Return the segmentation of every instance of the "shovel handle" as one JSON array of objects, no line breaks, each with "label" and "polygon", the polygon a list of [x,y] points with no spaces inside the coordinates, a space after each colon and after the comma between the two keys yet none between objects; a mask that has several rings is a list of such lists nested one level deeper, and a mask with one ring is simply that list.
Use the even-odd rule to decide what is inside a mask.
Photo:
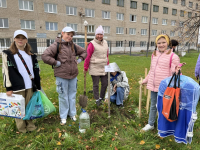
[{"label": "shovel handle", "polygon": [[84,77],[84,95],[86,95],[86,74]]}]

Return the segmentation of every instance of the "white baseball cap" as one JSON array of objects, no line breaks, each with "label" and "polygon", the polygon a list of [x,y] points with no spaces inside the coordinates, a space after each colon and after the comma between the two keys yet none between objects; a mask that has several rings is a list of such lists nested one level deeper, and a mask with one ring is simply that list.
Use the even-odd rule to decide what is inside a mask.
[{"label": "white baseball cap", "polygon": [[70,27],[67,26],[63,28],[62,31],[63,32],[73,32],[74,36],[75,35],[75,31]]},{"label": "white baseball cap", "polygon": [[14,33],[14,37],[12,38],[14,38],[18,35],[22,35],[26,37],[28,39],[27,33],[25,31],[21,30],[16,30]]}]

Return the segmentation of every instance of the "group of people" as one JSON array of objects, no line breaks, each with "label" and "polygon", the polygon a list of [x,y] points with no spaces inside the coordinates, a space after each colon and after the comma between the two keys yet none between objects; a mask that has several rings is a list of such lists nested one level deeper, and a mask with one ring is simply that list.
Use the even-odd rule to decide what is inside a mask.
[{"label": "group of people", "polygon": [[[110,101],[114,103],[119,107],[123,107],[123,103],[127,98],[129,94],[129,88],[128,79],[125,72],[120,70],[119,66],[115,63],[109,63],[108,52],[108,45],[106,41],[103,37],[105,33],[101,25],[95,30],[95,37],[88,45],[87,50],[73,43],[73,36],[75,35],[75,31],[70,27],[64,27],[61,33],[61,37],[56,38],[54,43],[47,48],[42,55],[42,60],[47,64],[54,66],[54,75],[56,79],[56,89],[58,93],[59,107],[59,112],[61,121],[60,124],[65,126],[68,115],[73,121],[76,121],[76,103],[77,83],[78,69],[77,65],[84,61],[84,76],[86,76],[88,69],[93,81],[93,92],[97,107],[100,106],[107,96],[106,91],[108,84],[108,80],[110,80]],[[41,89],[40,83],[39,66],[35,55],[31,51],[31,47],[28,43],[28,36],[26,32],[22,30],[18,30],[14,32],[14,41],[8,50],[4,50],[2,54],[3,67],[3,76],[4,86],[6,89],[6,93],[9,97],[13,93],[22,95],[25,99],[25,105],[27,105],[33,94],[33,85],[36,85],[38,91]],[[179,71],[182,65],[178,56],[173,53],[171,42],[169,36],[162,34],[157,36],[155,41],[156,45],[155,51],[152,53],[150,70],[147,76],[141,84],[147,84],[147,89],[151,90],[151,105],[148,123],[142,130],[146,131],[154,128],[154,124],[157,110],[156,108],[158,88],[161,81],[162,80],[170,76],[175,72]],[[25,133],[37,129],[33,123],[32,120],[27,120],[15,119],[17,128],[21,132]],[[110,79],[109,79],[104,67],[109,64],[113,68],[114,72],[111,73]],[[99,80],[101,80],[101,89],[99,95]],[[21,57],[25,60],[23,61],[20,57]]]}]

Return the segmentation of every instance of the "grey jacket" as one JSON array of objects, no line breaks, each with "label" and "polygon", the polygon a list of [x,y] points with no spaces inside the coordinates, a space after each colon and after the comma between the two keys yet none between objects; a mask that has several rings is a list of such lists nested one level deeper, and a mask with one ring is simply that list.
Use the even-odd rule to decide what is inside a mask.
[{"label": "grey jacket", "polygon": [[[117,84],[117,87],[123,87],[125,89],[124,94],[124,99],[125,101],[128,97],[129,93],[129,88],[128,79],[125,72],[120,70],[120,69],[116,63],[114,62],[115,63],[110,63],[110,67],[111,65],[114,70],[115,71],[119,72],[119,75],[117,76],[117,80],[114,79],[110,84],[110,96],[114,95],[115,93],[113,90],[114,84]],[[108,98],[108,93],[107,91],[105,98]]]}]

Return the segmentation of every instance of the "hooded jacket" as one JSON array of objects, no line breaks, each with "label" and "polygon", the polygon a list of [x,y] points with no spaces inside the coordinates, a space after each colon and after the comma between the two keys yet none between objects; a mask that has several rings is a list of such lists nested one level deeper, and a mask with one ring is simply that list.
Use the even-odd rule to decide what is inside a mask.
[{"label": "hooded jacket", "polygon": [[158,89],[160,84],[162,80],[172,75],[175,71],[176,66],[178,66],[180,62],[180,60],[179,58],[175,53],[172,57],[171,68],[170,65],[170,58],[173,52],[169,53],[171,54],[167,54],[168,52],[168,50],[166,50],[162,53],[157,50],[156,52],[156,56],[153,55],[151,60],[151,64],[149,72],[145,79],[144,79],[142,83],[147,83],[147,89],[152,90],[150,91],[158,92]]},{"label": "hooded jacket", "polygon": [[75,78],[78,74],[78,70],[77,63],[76,55],[80,57],[79,58],[83,60],[86,58],[87,54],[86,50],[83,48],[75,44],[77,49],[77,53],[71,49],[73,43],[72,42],[68,42],[62,41],[61,44],[61,49],[59,53],[58,52],[57,60],[55,60],[55,56],[57,52],[57,42],[60,42],[60,38],[57,38],[54,43],[49,46],[44,52],[42,55],[42,60],[46,63],[50,65],[56,65],[57,61],[59,61],[61,62],[61,66],[57,67],[54,68],[54,76],[59,77],[65,79],[71,79]]},{"label": "hooded jacket", "polygon": [[200,77],[200,54],[199,56],[196,64],[195,71],[195,77],[198,77],[196,76]]},{"label": "hooded jacket", "polygon": [[[120,70],[120,69],[116,63],[115,62],[113,63],[108,64],[113,68],[114,71],[119,73],[118,77],[117,75],[117,80],[114,79],[111,83],[110,81],[110,96],[114,95],[116,93],[113,91],[114,85],[112,82],[113,82],[117,84],[117,87],[123,87],[124,89],[124,99],[125,101],[128,97],[129,93],[129,88],[128,79],[125,72]],[[108,98],[108,93],[107,91],[105,98]]]}]

